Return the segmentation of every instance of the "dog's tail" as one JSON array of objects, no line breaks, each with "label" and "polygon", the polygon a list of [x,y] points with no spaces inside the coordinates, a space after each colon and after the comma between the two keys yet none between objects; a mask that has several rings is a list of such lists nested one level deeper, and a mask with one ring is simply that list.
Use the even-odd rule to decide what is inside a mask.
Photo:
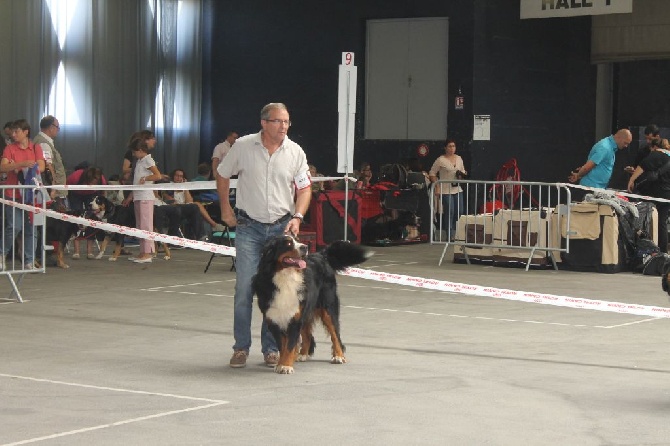
[{"label": "dog's tail", "polygon": [[347,267],[359,264],[364,262],[375,253],[358,245],[344,241],[335,241],[326,248],[323,253],[329,264],[334,270],[339,271]]}]

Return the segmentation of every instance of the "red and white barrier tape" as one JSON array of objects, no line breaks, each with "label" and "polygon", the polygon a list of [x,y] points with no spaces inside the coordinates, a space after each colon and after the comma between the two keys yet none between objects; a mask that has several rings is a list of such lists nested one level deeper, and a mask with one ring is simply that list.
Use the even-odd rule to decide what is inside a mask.
[{"label": "red and white barrier tape", "polygon": [[193,240],[147,231],[122,226],[65,214],[48,209],[37,207],[0,198],[0,203],[4,205],[13,206],[37,214],[42,214],[52,218],[102,230],[110,232],[123,234],[129,236],[158,242],[162,242],[219,254],[235,256],[235,248],[206,242]]},{"label": "red and white barrier tape", "polygon": [[[348,268],[340,274],[352,277],[407,286],[479,296],[581,309],[586,309],[654,317],[659,318],[670,318],[670,308],[631,304],[627,303],[578,298],[541,293],[503,289],[431,279],[376,271],[358,268]],[[168,243],[214,253],[235,256],[235,248],[211,243],[191,240],[102,222],[69,215],[0,198],[0,203],[61,220],[139,238]]]},{"label": "red and white barrier tape", "polygon": [[670,308],[640,305],[626,303],[577,298],[572,297],[495,288],[416,277],[355,268],[349,268],[342,273],[348,276],[414,287],[459,293],[469,295],[489,297],[510,300],[574,308],[595,310],[661,318],[670,318]]}]

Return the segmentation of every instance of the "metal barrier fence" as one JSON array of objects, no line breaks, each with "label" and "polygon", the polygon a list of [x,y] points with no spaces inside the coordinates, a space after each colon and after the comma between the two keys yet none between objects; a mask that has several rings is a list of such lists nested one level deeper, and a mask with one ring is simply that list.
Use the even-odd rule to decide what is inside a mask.
[{"label": "metal barrier fence", "polygon": [[569,252],[569,231],[560,232],[562,227],[570,228],[571,191],[565,184],[534,182],[455,180],[451,181],[439,181],[431,185],[431,215],[435,216],[431,222],[431,243],[445,243],[439,262],[440,266],[450,245],[454,246],[454,256],[456,260],[463,259],[469,264],[471,258],[501,262],[525,262],[527,271],[531,264],[545,264],[550,261],[557,270],[554,253]]},{"label": "metal barrier fence", "polygon": [[[23,210],[11,205],[11,203],[24,200],[38,207],[45,207],[45,202],[44,198],[48,196],[44,188],[20,185],[21,186],[0,186],[0,196],[8,203],[0,203],[1,230],[0,247],[2,256],[0,258],[0,275],[6,276],[12,287],[8,299],[16,298],[19,302],[24,302],[18,289],[26,273],[44,273],[45,247],[45,214],[33,213]],[[19,279],[14,279],[17,274]]]}]

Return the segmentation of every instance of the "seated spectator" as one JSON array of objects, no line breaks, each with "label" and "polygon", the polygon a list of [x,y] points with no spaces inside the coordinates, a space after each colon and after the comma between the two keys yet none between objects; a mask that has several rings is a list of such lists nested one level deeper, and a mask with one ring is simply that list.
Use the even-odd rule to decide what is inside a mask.
[{"label": "seated spectator", "polygon": [[197,176],[192,179],[191,181],[208,181],[212,180],[211,175],[212,170],[209,164],[207,163],[200,163],[197,167]]},{"label": "seated spectator", "polygon": [[[193,182],[199,181],[199,182],[212,180],[211,176],[212,172],[211,166],[207,163],[200,163],[197,168],[197,176],[192,179]],[[203,201],[211,201],[215,196],[218,201],[218,195],[216,190],[194,190],[191,194],[194,201],[198,202]]]},{"label": "seated spectator", "polygon": [[[189,190],[177,190],[173,191],[162,191],[162,199],[166,204],[178,206],[181,210],[182,218],[189,222],[189,231],[193,238],[198,239],[204,238],[203,231],[203,220],[210,225],[212,231],[223,231],[226,227],[215,222],[201,203],[195,202]],[[183,183],[187,181],[183,169],[175,169],[170,176],[173,183]]]},{"label": "seated spectator", "polygon": [[[161,191],[154,190],[154,196],[155,198],[154,205],[153,224],[156,232],[165,233],[172,236],[179,237],[183,237],[181,230],[182,215],[180,207],[169,205],[161,198]],[[159,179],[156,183],[161,184]]]},{"label": "seated spectator", "polygon": [[358,178],[357,186],[356,187],[360,189],[364,189],[370,187],[375,182],[373,178],[373,173],[369,162],[362,162],[360,170],[360,175]]},{"label": "seated spectator", "polygon": [[[313,164],[309,164],[308,166],[310,175],[312,179],[319,177],[325,176],[317,172],[317,168]],[[316,182],[312,180],[312,192],[323,191],[324,189],[324,182],[322,181],[318,181]]]}]

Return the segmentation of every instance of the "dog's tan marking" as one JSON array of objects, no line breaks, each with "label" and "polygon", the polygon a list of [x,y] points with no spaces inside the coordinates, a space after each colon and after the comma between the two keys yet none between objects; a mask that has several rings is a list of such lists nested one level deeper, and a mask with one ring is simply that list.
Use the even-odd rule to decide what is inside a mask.
[{"label": "dog's tan marking", "polygon": [[300,347],[299,354],[297,357],[297,361],[302,362],[306,362],[309,358],[309,352],[311,347],[312,339],[312,328],[313,326],[311,321],[304,324],[301,328],[301,333],[302,343]]},{"label": "dog's tan marking", "polygon": [[337,364],[341,364],[346,362],[346,357],[345,359],[343,348],[340,342],[337,330],[334,324],[332,319],[327,311],[323,309],[319,309],[318,313],[324,326],[328,332],[331,338],[332,346],[332,356],[331,363]]}]

